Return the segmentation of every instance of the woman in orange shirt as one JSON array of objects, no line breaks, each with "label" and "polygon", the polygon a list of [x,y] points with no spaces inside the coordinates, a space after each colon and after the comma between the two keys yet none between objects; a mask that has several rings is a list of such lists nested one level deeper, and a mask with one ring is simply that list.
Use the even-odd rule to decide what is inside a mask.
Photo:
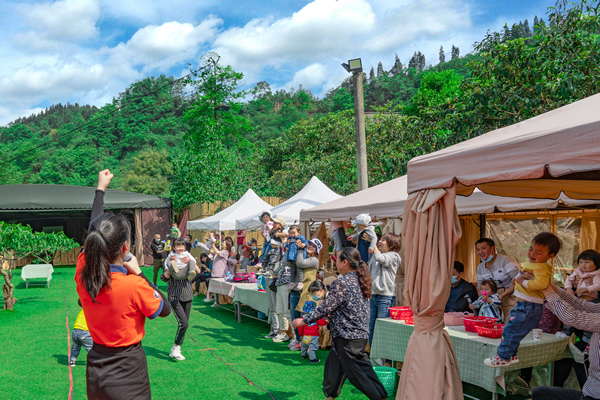
[{"label": "woman in orange shirt", "polygon": [[151,399],[151,393],[146,358],[141,343],[145,333],[144,327],[146,318],[165,317],[170,313],[171,309],[163,294],[156,290],[141,271],[137,261],[129,252],[130,247],[131,227],[128,221],[122,216],[108,213],[103,215],[103,199],[104,193],[113,176],[107,169],[99,173],[98,189],[96,191],[89,232],[84,245],[85,251],[80,254],[77,262],[75,279],[78,292],[87,321],[88,327],[94,343],[91,350],[88,354],[86,375],[88,399]]}]

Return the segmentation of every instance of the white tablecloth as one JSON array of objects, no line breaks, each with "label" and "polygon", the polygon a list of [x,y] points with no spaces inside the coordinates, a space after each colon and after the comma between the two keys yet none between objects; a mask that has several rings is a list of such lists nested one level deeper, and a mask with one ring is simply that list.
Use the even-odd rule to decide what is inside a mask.
[{"label": "white tablecloth", "polygon": [[46,278],[48,281],[52,279],[53,267],[51,264],[30,264],[22,267],[21,278],[25,280],[27,279],[42,278]]},{"label": "white tablecloth", "polygon": [[225,295],[234,298],[235,292],[236,287],[240,286],[251,287],[256,287],[256,284],[250,283],[242,283],[226,282],[224,278],[211,278],[209,283],[208,292],[211,293],[215,293]]}]

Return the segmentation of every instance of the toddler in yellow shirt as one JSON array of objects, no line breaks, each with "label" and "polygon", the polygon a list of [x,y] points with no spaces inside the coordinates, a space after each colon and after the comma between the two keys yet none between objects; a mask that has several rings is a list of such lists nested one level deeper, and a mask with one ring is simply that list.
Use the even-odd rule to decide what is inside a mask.
[{"label": "toddler in yellow shirt", "polygon": [[[76,366],[76,361],[82,347],[84,347],[88,353],[91,349],[93,344],[93,340],[89,332],[83,309],[81,310],[78,315],[74,325],[71,337],[72,342],[69,360],[69,366]],[[81,302],[78,298],[78,303],[81,308]]]},{"label": "toddler in yellow shirt", "polygon": [[498,348],[498,355],[484,360],[484,364],[490,367],[501,367],[510,365],[518,362],[517,351],[521,341],[539,322],[543,316],[544,298],[542,290],[546,289],[552,280],[552,266],[546,262],[556,256],[561,246],[560,240],[552,233],[544,232],[534,236],[528,251],[529,262],[524,264],[523,269],[515,279],[515,289],[514,294],[518,301],[516,306],[510,312],[510,316],[503,332],[502,340]]}]

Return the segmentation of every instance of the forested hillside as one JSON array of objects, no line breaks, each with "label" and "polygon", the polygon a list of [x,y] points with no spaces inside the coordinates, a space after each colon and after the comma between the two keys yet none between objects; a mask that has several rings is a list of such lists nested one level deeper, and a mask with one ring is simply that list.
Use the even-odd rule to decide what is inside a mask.
[{"label": "forested hillside", "polygon": [[[77,105],[55,105],[40,114],[18,119],[0,130],[0,151],[3,156],[0,183],[49,183],[93,186],[98,169],[110,168],[117,173],[115,188],[171,196],[177,209],[194,202],[236,198],[251,186],[261,195],[291,196],[315,174],[334,190],[345,195],[356,190],[355,154],[352,85],[350,78],[319,99],[303,87],[273,91],[267,82],[260,82],[252,90],[239,90],[238,85],[244,74],[219,63],[218,55],[207,56],[204,66],[179,80],[167,76],[148,77],[133,84],[102,108]],[[549,12],[548,23],[537,19],[530,25],[527,20],[488,35],[475,44],[472,53],[461,56],[459,48],[440,49],[438,60],[427,60],[419,50],[405,64],[397,57],[366,69],[363,78],[366,110],[376,114],[367,118],[367,146],[369,161],[369,184],[374,185],[406,173],[406,164],[412,157],[430,152],[539,114],[599,92],[600,60],[600,29],[598,11],[585,0],[573,5],[560,6]]]}]

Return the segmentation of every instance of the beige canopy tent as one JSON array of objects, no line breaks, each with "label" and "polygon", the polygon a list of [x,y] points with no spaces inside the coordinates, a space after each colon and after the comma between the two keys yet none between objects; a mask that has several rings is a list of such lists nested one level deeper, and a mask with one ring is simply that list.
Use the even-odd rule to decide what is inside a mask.
[{"label": "beige canopy tent", "polygon": [[[600,95],[596,95],[511,126],[500,129],[440,151],[413,159],[408,166],[408,190],[410,195],[405,208],[403,223],[406,250],[406,297],[415,314],[415,330],[410,339],[397,398],[430,398],[453,399],[462,398],[461,383],[454,350],[447,334],[443,329],[443,305],[450,289],[451,262],[455,251],[447,245],[462,233],[454,221],[457,214],[454,204],[456,193],[470,195],[476,187],[487,193],[501,196],[557,199],[562,192],[572,199],[600,199],[600,159],[598,152],[600,141]],[[441,279],[422,279],[436,272]]]},{"label": "beige canopy tent", "polygon": [[[371,217],[379,221],[390,218],[402,218],[408,194],[407,187],[407,176],[405,175],[381,184],[323,204],[306,210],[302,210],[300,214],[300,220],[304,222],[335,221],[343,221],[350,220],[362,213],[369,213]],[[549,209],[554,209],[561,205],[576,207],[598,203],[598,200],[574,200],[562,194],[558,199],[546,199],[505,197],[489,195],[477,190],[470,197],[458,196],[456,200],[456,205],[459,215],[486,214],[497,212],[510,212],[522,210]]]}]

